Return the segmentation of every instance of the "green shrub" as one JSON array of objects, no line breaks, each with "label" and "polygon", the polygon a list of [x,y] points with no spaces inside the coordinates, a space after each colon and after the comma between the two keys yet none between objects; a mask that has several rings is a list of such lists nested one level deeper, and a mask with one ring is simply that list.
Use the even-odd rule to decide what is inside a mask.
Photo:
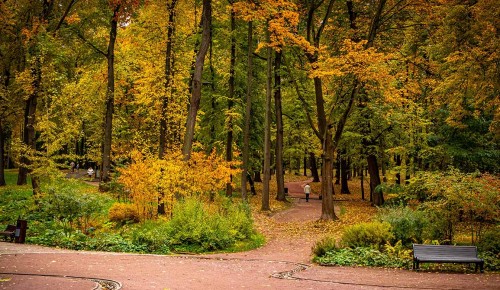
[{"label": "green shrub", "polygon": [[490,252],[497,255],[500,254],[500,226],[497,225],[497,226],[492,229],[485,231],[481,238],[481,239],[478,244],[479,251]]},{"label": "green shrub", "polygon": [[500,253],[495,253],[488,251],[484,252],[478,253],[478,257],[483,259],[484,261],[484,268],[485,270],[494,271],[500,271]]},{"label": "green shrub", "polygon": [[132,241],[123,237],[122,235],[114,233],[102,233],[97,235],[93,238],[89,238],[85,246],[86,249],[91,250],[101,251],[122,252],[136,252],[143,253],[148,251],[145,246],[141,244],[138,245],[133,243]]},{"label": "green shrub", "polygon": [[328,252],[333,251],[337,249],[337,243],[335,239],[335,238],[328,236],[316,242],[312,250],[314,255],[318,257],[322,257],[323,256]]},{"label": "green shrub", "polygon": [[114,203],[109,210],[108,215],[109,220],[123,225],[123,224],[133,222],[131,223],[136,223],[140,221],[139,215],[134,205],[133,204],[125,203]]},{"label": "green shrub", "polygon": [[355,248],[345,248],[329,251],[322,257],[316,257],[314,261],[323,265],[355,266],[389,267],[398,268],[409,268],[411,261],[411,256],[407,255],[399,255],[389,252],[383,252],[377,249],[370,247],[357,247]]},{"label": "green shrub", "polygon": [[67,235],[71,235],[71,232],[77,229],[84,231],[90,226],[92,220],[101,214],[108,200],[109,199],[99,194],[87,193],[82,193],[76,190],[71,183],[52,183],[47,189],[42,198],[38,201],[41,214],[38,218],[55,221],[61,224]]},{"label": "green shrub", "polygon": [[156,221],[147,221],[142,224],[138,225],[131,230],[131,239],[133,244],[145,248],[148,253],[167,254],[170,252],[170,241],[169,243],[170,238],[168,235],[169,229],[169,225],[167,222],[160,220]]},{"label": "green shrub", "polygon": [[422,243],[427,237],[424,232],[429,223],[425,212],[413,210],[408,207],[388,207],[390,208],[385,208],[380,211],[377,218],[379,221],[389,223],[391,226],[391,231],[394,235],[392,242],[400,241],[407,246],[413,243]]},{"label": "green shrub", "polygon": [[389,223],[376,222],[363,223],[357,224],[346,228],[343,233],[342,238],[342,245],[346,247],[352,247],[350,248],[361,247],[373,247],[378,248],[383,245],[392,240],[394,236],[391,232],[391,227]]},{"label": "green shrub", "polygon": [[192,252],[211,251],[225,249],[233,246],[237,240],[241,240],[250,238],[253,232],[252,223],[249,211],[244,206],[226,205],[216,212],[211,212],[207,210],[201,201],[191,198],[178,203],[173,210],[173,216],[170,222],[169,232],[170,242],[175,251],[188,251]]}]

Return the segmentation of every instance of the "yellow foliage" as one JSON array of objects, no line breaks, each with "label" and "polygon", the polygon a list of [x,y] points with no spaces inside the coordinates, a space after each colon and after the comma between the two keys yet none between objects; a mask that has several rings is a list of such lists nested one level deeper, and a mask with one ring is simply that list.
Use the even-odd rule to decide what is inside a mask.
[{"label": "yellow foliage", "polygon": [[189,161],[184,161],[181,152],[172,152],[162,160],[135,151],[131,154],[132,162],[129,166],[119,169],[120,175],[119,180],[129,192],[141,220],[150,219],[156,216],[158,203],[164,203],[167,214],[171,211],[176,198],[195,195],[208,198],[213,193],[225,189],[227,183],[231,183],[231,176],[239,173],[238,162],[228,162],[214,153],[208,155],[198,152],[193,152]]},{"label": "yellow foliage", "polygon": [[109,210],[108,216],[110,221],[117,222],[121,223],[129,221],[134,222],[138,222],[139,220],[139,216],[137,212],[136,208],[133,204],[121,203],[114,203]]}]

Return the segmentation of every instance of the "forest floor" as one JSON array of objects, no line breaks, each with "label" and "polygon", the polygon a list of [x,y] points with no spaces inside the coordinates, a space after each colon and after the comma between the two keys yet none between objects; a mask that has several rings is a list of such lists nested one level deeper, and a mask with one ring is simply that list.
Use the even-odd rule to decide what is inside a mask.
[{"label": "forest floor", "polygon": [[0,242],[0,289],[186,289],[386,289],[499,289],[500,281],[500,274],[424,272],[417,272],[406,270],[359,267],[323,267],[311,263],[311,248],[318,239],[327,234],[340,231],[344,226],[373,215],[374,211],[367,201],[363,201],[356,195],[336,195],[336,214],[341,217],[340,222],[324,223],[317,221],[321,211],[321,202],[314,190],[309,202],[305,201],[303,191],[304,181],[288,182],[290,208],[272,213],[259,213],[255,215],[256,226],[266,237],[267,244],[262,247],[248,252],[205,255],[173,255],[169,256],[77,251],[73,251],[36,246]]}]

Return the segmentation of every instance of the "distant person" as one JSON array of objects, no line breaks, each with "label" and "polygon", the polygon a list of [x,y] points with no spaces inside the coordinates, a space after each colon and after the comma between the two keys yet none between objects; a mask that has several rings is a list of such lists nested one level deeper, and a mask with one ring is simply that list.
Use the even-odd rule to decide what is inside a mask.
[{"label": "distant person", "polygon": [[309,198],[311,191],[311,186],[310,188],[309,184],[306,183],[305,188],[304,186],[304,191],[306,198],[306,202],[310,201],[309,200]]},{"label": "distant person", "polygon": [[78,173],[79,171],[79,167],[80,165],[78,161],[76,164],[76,169]]},{"label": "distant person", "polygon": [[87,174],[90,180],[92,180],[92,176],[94,173],[94,171],[92,167],[89,167],[87,171]]},{"label": "distant person", "polygon": [[72,172],[74,172],[75,166],[75,162],[71,161],[70,165],[71,171]]}]

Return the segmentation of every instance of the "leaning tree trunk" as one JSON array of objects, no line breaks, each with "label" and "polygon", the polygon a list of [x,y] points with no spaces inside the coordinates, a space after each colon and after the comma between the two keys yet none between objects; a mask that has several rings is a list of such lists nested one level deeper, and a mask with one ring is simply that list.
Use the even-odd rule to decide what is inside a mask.
[{"label": "leaning tree trunk", "polygon": [[186,130],[184,139],[182,152],[186,161],[190,159],[193,141],[196,118],[199,108],[201,99],[202,79],[202,75],[205,58],[210,43],[211,17],[212,10],[211,7],[211,0],[203,0],[202,27],[202,38],[200,48],[198,51],[196,58],[192,83],[192,89],[189,109],[186,124]]},{"label": "leaning tree trunk", "polygon": [[110,36],[107,53],[107,84],[105,108],[104,134],[102,152],[101,176],[100,177],[101,182],[106,183],[110,181],[111,154],[112,134],[112,126],[114,106],[114,50],[117,34],[117,24],[118,12],[120,8],[118,5],[114,10],[111,20]]},{"label": "leaning tree trunk", "polygon": [[283,157],[283,125],[282,114],[281,79],[281,67],[282,52],[278,50],[275,54],[275,62],[274,73],[275,77],[274,90],[275,110],[276,124],[276,146],[275,150],[276,158],[276,170],[277,194],[276,199],[280,201],[286,201],[284,189],[284,180]]}]

